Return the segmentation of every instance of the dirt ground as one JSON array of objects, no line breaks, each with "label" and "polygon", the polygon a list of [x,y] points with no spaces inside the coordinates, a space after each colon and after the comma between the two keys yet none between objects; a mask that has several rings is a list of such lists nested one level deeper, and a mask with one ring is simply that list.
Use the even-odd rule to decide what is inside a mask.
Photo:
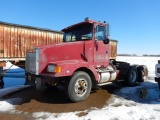
[{"label": "dirt ground", "polygon": [[[87,99],[81,102],[75,103],[70,102],[66,97],[63,88],[57,88],[47,89],[43,91],[39,91],[34,89],[29,88],[19,92],[6,96],[5,95],[5,99],[10,98],[22,98],[22,102],[21,104],[16,106],[16,110],[21,111],[21,114],[2,113],[0,113],[0,119],[6,120],[10,119],[15,120],[29,120],[34,119],[31,113],[36,112],[45,112],[56,113],[71,112],[89,110],[96,108],[101,108],[105,105],[106,105],[107,100],[109,99],[111,95],[110,89],[108,86],[106,90],[105,86],[104,88],[100,88],[99,90],[93,91],[91,93]],[[77,116],[82,116],[88,114],[86,113],[82,112]]]}]

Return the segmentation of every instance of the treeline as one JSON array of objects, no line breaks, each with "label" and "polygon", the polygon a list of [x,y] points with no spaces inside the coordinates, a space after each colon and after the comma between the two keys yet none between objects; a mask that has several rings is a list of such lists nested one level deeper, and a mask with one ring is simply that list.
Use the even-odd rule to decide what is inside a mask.
[{"label": "treeline", "polygon": [[[149,57],[160,57],[160,53],[159,55],[152,55],[144,54],[140,56]],[[118,54],[118,56],[138,56],[140,55],[132,54]]]},{"label": "treeline", "polygon": [[160,57],[160,55],[150,55],[144,54],[143,56],[155,57]]},{"label": "treeline", "polygon": [[139,55],[133,54],[118,54],[118,56],[137,56]]}]

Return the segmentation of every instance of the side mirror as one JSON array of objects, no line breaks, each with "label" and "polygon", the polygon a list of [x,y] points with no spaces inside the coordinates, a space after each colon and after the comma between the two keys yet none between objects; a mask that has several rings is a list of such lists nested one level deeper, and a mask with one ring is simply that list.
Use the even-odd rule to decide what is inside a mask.
[{"label": "side mirror", "polygon": [[108,37],[108,35],[103,41],[104,44],[108,44],[110,40]]},{"label": "side mirror", "polygon": [[109,36],[110,35],[109,28],[110,28],[108,22],[105,27],[106,35]]}]

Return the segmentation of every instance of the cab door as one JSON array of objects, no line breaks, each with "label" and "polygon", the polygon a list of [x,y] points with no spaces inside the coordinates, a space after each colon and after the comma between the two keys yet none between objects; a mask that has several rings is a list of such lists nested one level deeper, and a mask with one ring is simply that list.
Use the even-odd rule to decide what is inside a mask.
[{"label": "cab door", "polygon": [[94,63],[97,67],[104,66],[108,66],[109,62],[109,44],[104,44],[103,41],[106,37],[105,34],[105,26],[103,26],[97,25],[96,28],[95,38],[94,51]]}]

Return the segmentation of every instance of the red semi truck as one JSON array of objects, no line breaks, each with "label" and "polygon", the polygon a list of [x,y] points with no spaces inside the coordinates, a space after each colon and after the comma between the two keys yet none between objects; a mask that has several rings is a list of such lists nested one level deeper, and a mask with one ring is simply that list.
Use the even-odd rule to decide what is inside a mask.
[{"label": "red semi truck", "polygon": [[144,65],[130,65],[130,63],[118,61],[116,61],[116,45],[117,41],[110,41],[109,37],[109,25],[105,22],[97,22],[88,18],[86,18],[83,22],[67,27],[62,30],[64,33],[63,38],[63,42],[58,44],[41,46],[28,50],[26,54],[26,61],[25,65],[26,75],[26,84],[30,84],[34,86],[38,89],[44,86],[54,86],[62,83],[65,87],[65,91],[70,100],[74,102],[78,102],[86,99],[90,93],[92,89],[102,85],[108,84],[108,82],[118,82],[122,81],[126,84],[130,86],[134,86],[138,82],[142,82],[147,80],[148,74],[148,68]]}]

